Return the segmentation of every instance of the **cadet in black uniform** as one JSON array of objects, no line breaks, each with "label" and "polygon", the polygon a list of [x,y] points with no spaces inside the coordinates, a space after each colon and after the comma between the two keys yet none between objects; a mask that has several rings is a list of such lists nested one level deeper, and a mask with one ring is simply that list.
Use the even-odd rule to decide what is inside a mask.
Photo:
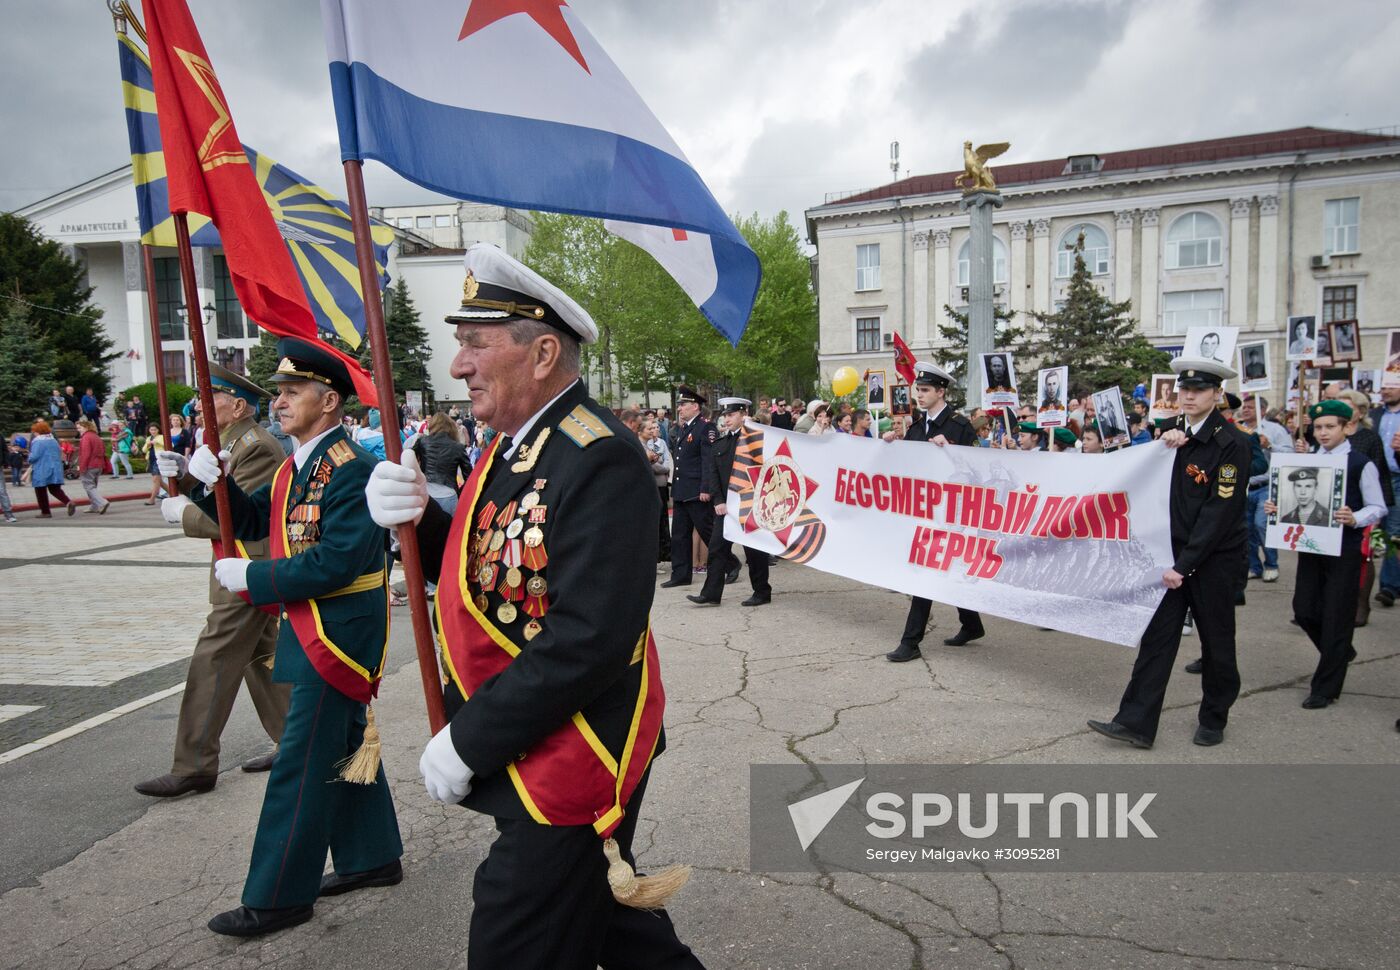
[{"label": "cadet in black uniform", "polygon": [[[700,605],[717,605],[721,603],[723,587],[727,584],[726,564],[733,556],[730,542],[725,539],[724,532],[728,487],[738,442],[751,402],[744,398],[726,397],[718,401],[722,410],[724,427],[712,450],[712,459],[704,470],[703,491],[715,498],[713,524],[708,543],[707,575],[700,594],[686,596],[689,601]],[[740,605],[747,606],[765,605],[771,602],[771,587],[769,583],[769,555],[759,550],[743,547],[753,594]]]},{"label": "cadet in black uniform", "polygon": [[[916,376],[913,393],[919,409],[904,436],[905,441],[926,441],[940,446],[951,445],[976,446],[976,433],[969,421],[946,404],[946,392],[952,381],[951,376],[930,362],[915,362]],[[916,596],[912,598],[904,632],[897,649],[887,654],[886,659],[892,662],[906,662],[921,656],[920,644],[925,632],[932,604],[931,600]],[[960,628],[957,634],[944,640],[945,645],[961,646],[986,635],[978,612],[958,607]],[[886,441],[896,440],[896,435],[892,430],[883,436]]]},{"label": "cadet in black uniform", "polygon": [[1208,746],[1221,743],[1229,709],[1239,694],[1240,678],[1236,662],[1235,603],[1246,536],[1244,512],[1250,456],[1249,438],[1215,410],[1222,380],[1237,376],[1234,370],[1218,362],[1197,358],[1177,358],[1171,364],[1178,377],[1182,414],[1160,440],[1176,450],[1170,487],[1170,527],[1175,563],[1162,575],[1167,591],[1143,635],[1129,684],[1112,722],[1088,721],[1089,727],[1105,736],[1147,749],[1154,743],[1167,685],[1180,643],[1187,608],[1194,617],[1202,648],[1203,696],[1194,744]]},{"label": "cadet in black uniform", "polygon": [[[717,439],[717,430],[700,412],[707,399],[686,385],[678,389],[677,425],[673,450],[675,469],[672,491],[671,547],[672,555],[672,570],[670,579],[660,585],[665,588],[689,585],[692,577],[692,530],[696,530],[703,540],[708,540],[712,533],[714,520],[713,495],[704,489],[704,469],[711,463],[711,451]],[[737,557],[727,554],[728,570],[737,574],[739,564]]]}]

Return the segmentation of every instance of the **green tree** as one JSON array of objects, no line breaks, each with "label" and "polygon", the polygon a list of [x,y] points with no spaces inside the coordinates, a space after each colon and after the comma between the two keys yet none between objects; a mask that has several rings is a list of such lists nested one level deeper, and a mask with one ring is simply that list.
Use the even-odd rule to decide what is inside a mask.
[{"label": "green tree", "polygon": [[253,383],[271,392],[270,379],[277,368],[279,361],[277,353],[277,336],[266,330],[260,330],[259,343],[251,350],[246,363],[248,377]]},{"label": "green tree", "polygon": [[[966,389],[967,352],[969,316],[945,304],[944,310],[949,322],[938,324],[939,335],[944,344],[933,351],[934,362],[954,378],[954,383],[949,389],[947,397],[949,404],[956,409],[963,407],[967,400]],[[1012,323],[1015,313],[994,304],[994,349],[1010,349],[1025,337],[1025,328]]]},{"label": "green tree", "polygon": [[[123,398],[140,397],[147,416],[147,424],[161,425],[158,388],[156,382],[148,382],[129,388],[123,392]],[[194,388],[185,384],[166,381],[167,406],[171,415],[179,415],[187,403],[195,397],[196,393]],[[135,434],[144,435],[146,431],[145,427],[131,429]]]},{"label": "green tree", "polygon": [[[1113,302],[1094,285],[1083,256],[1084,240],[1082,233],[1074,246],[1074,270],[1069,282],[1064,306],[1054,313],[1031,313],[1038,326],[1028,343],[1028,355],[1039,362],[1040,367],[1067,365],[1069,369],[1069,395],[1078,397],[1116,385],[1128,391],[1147,375],[1166,370],[1171,356],[1153,347],[1137,329],[1136,321],[1130,316],[1131,301]],[[1035,370],[1028,369],[1021,374],[1022,395],[1035,393]]]},{"label": "green tree", "polygon": [[[406,390],[422,390],[425,401],[432,399],[433,393],[428,367],[429,353],[429,335],[420,322],[420,315],[414,304],[403,276],[387,288],[388,308],[385,317],[385,328],[395,393],[401,401]],[[366,336],[359,348],[359,362],[368,371],[373,372],[371,341]],[[331,343],[351,353],[344,345],[332,338]]]},{"label": "green tree", "polygon": [[29,318],[28,308],[24,304],[6,301],[0,303],[0,412],[0,429],[10,430],[28,427],[36,417],[48,415],[47,402],[52,389],[58,385],[56,364],[53,353],[39,337]]},{"label": "green tree", "polygon": [[85,283],[85,269],[57,243],[44,238],[28,220],[10,213],[0,213],[0,297],[7,302],[19,301],[29,305],[31,325],[39,340],[53,356],[55,381],[61,385],[72,384],[80,395],[85,387],[92,387],[101,401],[111,389],[106,365],[117,356],[100,322],[102,310],[89,302],[93,289]]}]

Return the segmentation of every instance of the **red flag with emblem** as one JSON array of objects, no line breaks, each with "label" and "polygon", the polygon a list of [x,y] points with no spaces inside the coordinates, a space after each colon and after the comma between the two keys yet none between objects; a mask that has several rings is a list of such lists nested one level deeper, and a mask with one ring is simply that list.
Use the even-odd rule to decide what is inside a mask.
[{"label": "red flag with emblem", "polygon": [[[238,136],[226,100],[185,0],[144,0],[152,75],[172,213],[198,212],[209,216],[217,228],[236,294],[244,311],[260,326],[277,335],[318,341],[318,328],[299,277]],[[377,401],[371,378],[352,357],[327,344],[327,349],[345,360],[362,402],[372,405]]]},{"label": "red flag with emblem", "polygon": [[916,373],[914,368],[915,360],[914,356],[897,331],[893,335],[893,342],[895,349],[895,369],[904,382],[911,385],[915,383]]}]

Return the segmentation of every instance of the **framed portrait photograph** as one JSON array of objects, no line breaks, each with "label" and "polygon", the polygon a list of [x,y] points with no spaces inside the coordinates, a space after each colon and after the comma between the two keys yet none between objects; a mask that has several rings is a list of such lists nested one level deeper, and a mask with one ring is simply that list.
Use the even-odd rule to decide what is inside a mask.
[{"label": "framed portrait photograph", "polygon": [[1017,386],[1012,352],[1006,351],[995,351],[980,356],[983,385],[982,390],[982,406],[987,409],[1018,406]]},{"label": "framed portrait photograph", "polygon": [[1385,388],[1400,387],[1400,330],[1390,330],[1387,335],[1385,364],[1383,373],[1381,386]]},{"label": "framed portrait photograph", "polygon": [[1151,379],[1150,390],[1149,420],[1156,421],[1175,418],[1180,414],[1176,383],[1177,379],[1175,374],[1154,374]]},{"label": "framed portrait photograph", "polygon": [[1271,389],[1270,359],[1269,340],[1261,340],[1242,343],[1238,348],[1237,370],[1240,376],[1240,390],[1245,393],[1256,393]]},{"label": "framed portrait photograph", "polygon": [[1371,368],[1354,368],[1352,372],[1352,387],[1360,392],[1367,394],[1372,404],[1380,404],[1380,389],[1382,385],[1383,374],[1382,370]]},{"label": "framed portrait photograph", "polygon": [[[1311,367],[1302,367],[1298,361],[1290,361],[1288,387],[1286,397],[1286,407],[1293,408],[1298,404],[1304,391],[1309,406],[1318,402],[1321,398],[1321,368]],[[1303,385],[1300,389],[1300,379]]]},{"label": "framed portrait photograph", "polygon": [[890,413],[896,416],[912,414],[910,386],[901,382],[890,389]]},{"label": "framed portrait photograph", "polygon": [[1065,426],[1068,419],[1067,400],[1068,378],[1068,366],[1040,369],[1037,375],[1037,393],[1036,398],[1037,426],[1041,428],[1053,428]]},{"label": "framed portrait photograph", "polygon": [[1332,365],[1357,362],[1361,359],[1359,325],[1358,321],[1335,321],[1329,325]]},{"label": "framed portrait photograph", "polygon": [[1346,483],[1346,455],[1275,453],[1271,457],[1269,476],[1269,500],[1277,509],[1267,517],[1266,547],[1334,556],[1341,555],[1342,527],[1335,516],[1344,503]]},{"label": "framed portrait photograph", "polygon": [[865,380],[866,384],[866,402],[868,408],[882,410],[886,408],[886,372],[882,370],[871,370],[866,372]]},{"label": "framed portrait photograph", "polygon": [[1333,363],[1331,344],[1331,335],[1330,324],[1319,324],[1316,329],[1316,351],[1310,362],[1313,366],[1322,367],[1330,367]]},{"label": "framed portrait photograph", "polygon": [[1110,388],[1094,392],[1092,398],[1095,414],[1095,420],[1105,449],[1127,444],[1130,439],[1127,419],[1121,392],[1118,385]]},{"label": "framed portrait photograph", "polygon": [[1234,358],[1235,348],[1239,331],[1237,327],[1216,327],[1194,326],[1188,328],[1184,341],[1183,356],[1215,361],[1228,366]]},{"label": "framed portrait photograph", "polygon": [[1314,361],[1318,352],[1317,339],[1317,324],[1315,316],[1295,316],[1288,318],[1285,359],[1291,361]]}]

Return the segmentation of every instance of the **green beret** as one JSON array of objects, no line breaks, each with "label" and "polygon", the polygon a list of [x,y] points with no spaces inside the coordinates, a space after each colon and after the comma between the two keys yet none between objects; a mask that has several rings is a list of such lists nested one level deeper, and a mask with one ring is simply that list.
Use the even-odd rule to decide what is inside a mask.
[{"label": "green beret", "polygon": [[1072,430],[1066,427],[1059,427],[1054,429],[1054,439],[1060,446],[1072,447],[1078,442],[1078,438]]},{"label": "green beret", "polygon": [[1354,417],[1354,412],[1351,406],[1342,400],[1333,399],[1323,401],[1312,406],[1309,410],[1309,416],[1314,419],[1324,416],[1338,416],[1344,423],[1349,421]]},{"label": "green beret", "polygon": [[1035,433],[1040,430],[1034,421],[1021,421],[1018,425],[1019,431],[1025,433]]}]

